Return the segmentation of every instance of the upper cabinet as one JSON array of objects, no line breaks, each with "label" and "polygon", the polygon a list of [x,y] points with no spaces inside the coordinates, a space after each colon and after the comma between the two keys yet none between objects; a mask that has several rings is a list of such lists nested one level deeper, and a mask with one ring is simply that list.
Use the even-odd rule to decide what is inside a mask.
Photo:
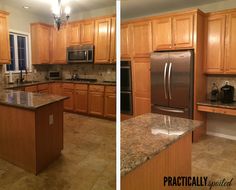
[{"label": "upper cabinet", "polygon": [[110,63],[115,63],[116,61],[116,17],[112,17],[111,30],[111,37],[110,52]]},{"label": "upper cabinet", "polygon": [[143,21],[145,22],[138,22],[131,25],[132,48],[132,53],[133,57],[150,57],[150,54],[152,50],[152,45],[151,26],[151,22],[147,21]]},{"label": "upper cabinet", "polygon": [[205,52],[206,57],[205,72],[208,74],[236,74],[236,65],[235,61],[236,57],[235,51],[236,53],[236,11],[226,11],[221,13],[209,14],[209,15],[206,21],[206,36],[207,42]]},{"label": "upper cabinet", "polygon": [[73,23],[69,24],[68,29],[68,45],[76,45],[80,44],[80,24],[78,21],[77,23]]},{"label": "upper cabinet", "polygon": [[130,26],[128,24],[124,24],[122,25],[121,26],[121,36],[120,34],[121,41],[120,39],[121,43],[120,41],[121,45],[120,43],[121,47],[121,58],[126,59],[126,58],[130,58],[131,57],[130,52],[130,34],[129,36],[130,29],[129,31]]},{"label": "upper cabinet", "polygon": [[194,20],[194,14],[187,13],[185,14],[172,16],[164,17],[157,18],[152,21],[152,25],[153,45],[153,50],[163,50],[174,49],[189,48],[193,47],[193,38],[194,24],[193,26]]},{"label": "upper cabinet", "polygon": [[50,62],[50,38],[51,28],[49,25],[37,23],[35,24],[31,24],[31,28],[32,54],[32,64],[49,64]]},{"label": "upper cabinet", "polygon": [[[109,18],[105,18],[96,20],[95,23],[95,58],[94,63],[97,64],[108,64],[114,62],[114,48],[115,32],[115,27],[114,29],[115,23],[115,19],[110,17]],[[113,38],[113,42],[112,44],[112,40]]]},{"label": "upper cabinet", "polygon": [[9,38],[8,21],[8,15],[10,15],[6,12],[0,11],[0,64],[10,64],[10,49]]},{"label": "upper cabinet", "polygon": [[52,56],[51,63],[54,64],[65,64],[66,62],[66,56],[67,38],[67,30],[66,26],[64,26],[58,31],[57,29],[53,28],[52,29],[52,48],[51,53],[52,51]]}]

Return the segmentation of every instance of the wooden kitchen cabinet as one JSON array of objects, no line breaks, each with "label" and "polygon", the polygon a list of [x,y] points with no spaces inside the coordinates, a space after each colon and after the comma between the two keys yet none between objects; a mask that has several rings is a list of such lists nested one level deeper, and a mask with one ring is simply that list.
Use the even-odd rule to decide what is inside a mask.
[{"label": "wooden kitchen cabinet", "polygon": [[129,33],[130,33],[130,25],[126,24],[122,24],[121,27],[121,39],[120,41],[121,45],[120,43],[121,47],[121,58],[123,59],[127,59],[131,58],[130,51],[130,45],[131,41]]},{"label": "wooden kitchen cabinet", "polygon": [[50,90],[50,93],[56,95],[62,95],[62,83],[50,83],[50,88],[49,86]]},{"label": "wooden kitchen cabinet", "polygon": [[0,64],[10,64],[10,47],[9,36],[8,21],[8,17],[9,13],[2,11],[0,11]]},{"label": "wooden kitchen cabinet", "polygon": [[68,44],[69,46],[76,45],[80,44],[80,35],[81,31],[80,22],[76,22],[74,23],[70,23],[68,29]]},{"label": "wooden kitchen cabinet", "polygon": [[45,93],[49,94],[49,84],[39,84],[37,88],[38,92],[41,93]]},{"label": "wooden kitchen cabinet", "polygon": [[50,42],[51,30],[51,26],[45,24],[39,23],[33,23],[35,24],[31,24],[31,39],[32,57],[32,64],[49,64],[50,62]]},{"label": "wooden kitchen cabinet", "polygon": [[99,19],[95,21],[95,58],[94,62],[95,64],[108,63],[110,62],[110,49],[111,25],[111,18],[105,18],[103,19]]},{"label": "wooden kitchen cabinet", "polygon": [[62,95],[65,96],[69,97],[68,99],[64,100],[64,109],[68,111],[73,111],[74,109],[74,84],[72,83],[63,83],[62,86]]},{"label": "wooden kitchen cabinet", "polygon": [[32,92],[37,93],[38,91],[37,85],[34,85],[30,86],[26,86],[25,89],[26,92]]},{"label": "wooden kitchen cabinet", "polygon": [[85,21],[81,22],[80,30],[81,44],[94,44],[94,20],[87,20],[89,21]]},{"label": "wooden kitchen cabinet", "polygon": [[116,17],[112,17],[111,24],[111,37],[110,52],[110,63],[116,63]]},{"label": "wooden kitchen cabinet", "polygon": [[66,56],[67,38],[67,29],[64,25],[63,27],[61,27],[59,31],[57,30],[58,29],[52,28],[52,64],[66,64]]},{"label": "wooden kitchen cabinet", "polygon": [[152,25],[153,29],[152,31],[153,45],[153,49],[154,51],[159,50],[178,49],[187,48],[191,48],[193,47],[194,25],[194,14],[186,13],[184,14],[157,18],[152,21]]},{"label": "wooden kitchen cabinet", "polygon": [[104,116],[109,118],[113,118],[113,120],[116,116],[116,87],[114,86],[106,86],[105,89],[105,99],[104,112]]},{"label": "wooden kitchen cabinet", "polygon": [[75,84],[74,99],[74,107],[75,105],[74,110],[75,112],[84,113],[88,113],[88,85],[86,84]]},{"label": "wooden kitchen cabinet", "polygon": [[131,28],[132,44],[132,53],[133,57],[150,57],[150,54],[152,50],[152,39],[151,26],[151,22],[149,21],[142,21],[144,22],[139,22],[132,24]]},{"label": "wooden kitchen cabinet", "polygon": [[104,86],[100,85],[90,85],[89,88],[89,95],[88,110],[89,114],[100,116],[103,116],[104,114]]},{"label": "wooden kitchen cabinet", "polygon": [[134,61],[132,63],[132,71],[133,91],[133,95],[134,101],[133,99],[134,105],[134,116],[140,115],[151,112],[151,97],[150,92],[151,94],[150,69],[150,59],[146,58],[137,58],[139,59],[134,59]]}]

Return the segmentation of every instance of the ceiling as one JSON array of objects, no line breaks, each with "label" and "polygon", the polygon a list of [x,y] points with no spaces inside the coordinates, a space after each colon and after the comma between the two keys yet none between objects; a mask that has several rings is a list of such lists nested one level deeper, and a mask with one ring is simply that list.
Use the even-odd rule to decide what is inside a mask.
[{"label": "ceiling", "polygon": [[154,14],[181,9],[197,6],[205,4],[208,4],[216,2],[223,1],[224,0],[125,0],[121,1],[121,11],[122,19],[126,19],[131,18]]},{"label": "ceiling", "polygon": [[[54,3],[58,1],[56,0],[0,0],[0,4],[2,5],[6,5],[21,9],[23,9],[23,6],[29,6],[30,8],[26,10],[24,11],[28,11],[39,16],[46,17],[50,17],[51,15],[51,8],[53,4]],[[62,0],[62,3],[70,6],[71,8],[71,14],[76,13],[94,10],[94,9],[98,9],[108,7],[115,6],[116,2],[115,0]]]}]

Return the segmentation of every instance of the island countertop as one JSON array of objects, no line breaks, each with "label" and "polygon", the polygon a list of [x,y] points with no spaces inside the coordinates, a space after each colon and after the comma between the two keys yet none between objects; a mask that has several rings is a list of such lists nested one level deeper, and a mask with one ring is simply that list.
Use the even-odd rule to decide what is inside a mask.
[{"label": "island countertop", "polygon": [[9,90],[1,90],[0,93],[0,104],[5,105],[27,109],[33,110],[41,107],[55,102],[64,100],[68,98],[68,97],[63,96],[53,95],[41,93],[34,93],[21,91]]},{"label": "island countertop", "polygon": [[192,131],[197,127],[201,126],[203,122],[163,115],[151,113],[149,113],[127,120],[123,121],[121,124],[121,175],[123,176],[135,169],[137,167],[153,157],[162,151],[182,137]]}]

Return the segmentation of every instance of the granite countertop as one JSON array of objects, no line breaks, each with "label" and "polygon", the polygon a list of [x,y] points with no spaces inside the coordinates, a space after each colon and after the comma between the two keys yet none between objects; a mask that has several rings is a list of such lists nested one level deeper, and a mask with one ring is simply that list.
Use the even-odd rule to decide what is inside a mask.
[{"label": "granite countertop", "polygon": [[123,176],[133,170],[138,166],[142,164],[165,149],[183,136],[192,131],[197,127],[201,126],[203,122],[169,116],[151,113],[149,113],[127,120],[123,121],[121,124],[121,175]]},{"label": "granite countertop", "polygon": [[232,109],[236,109],[236,104],[235,100],[233,103],[223,103],[219,101],[215,102],[211,102],[210,100],[207,100],[203,102],[198,102],[197,105],[208,106],[221,108]]},{"label": "granite countertop", "polygon": [[0,93],[0,104],[5,105],[17,107],[27,109],[34,110],[41,107],[55,102],[64,100],[68,98],[68,97],[63,96],[53,95],[41,93],[35,93],[19,91],[11,90],[1,90]]},{"label": "granite countertop", "polygon": [[47,80],[43,81],[36,81],[27,83],[17,84],[18,83],[10,84],[4,84],[4,88],[9,89],[23,87],[35,85],[49,83],[58,82],[69,83],[82,84],[99,85],[104,85],[115,86],[116,84],[115,82],[101,81],[94,82],[82,81],[65,80]]}]

